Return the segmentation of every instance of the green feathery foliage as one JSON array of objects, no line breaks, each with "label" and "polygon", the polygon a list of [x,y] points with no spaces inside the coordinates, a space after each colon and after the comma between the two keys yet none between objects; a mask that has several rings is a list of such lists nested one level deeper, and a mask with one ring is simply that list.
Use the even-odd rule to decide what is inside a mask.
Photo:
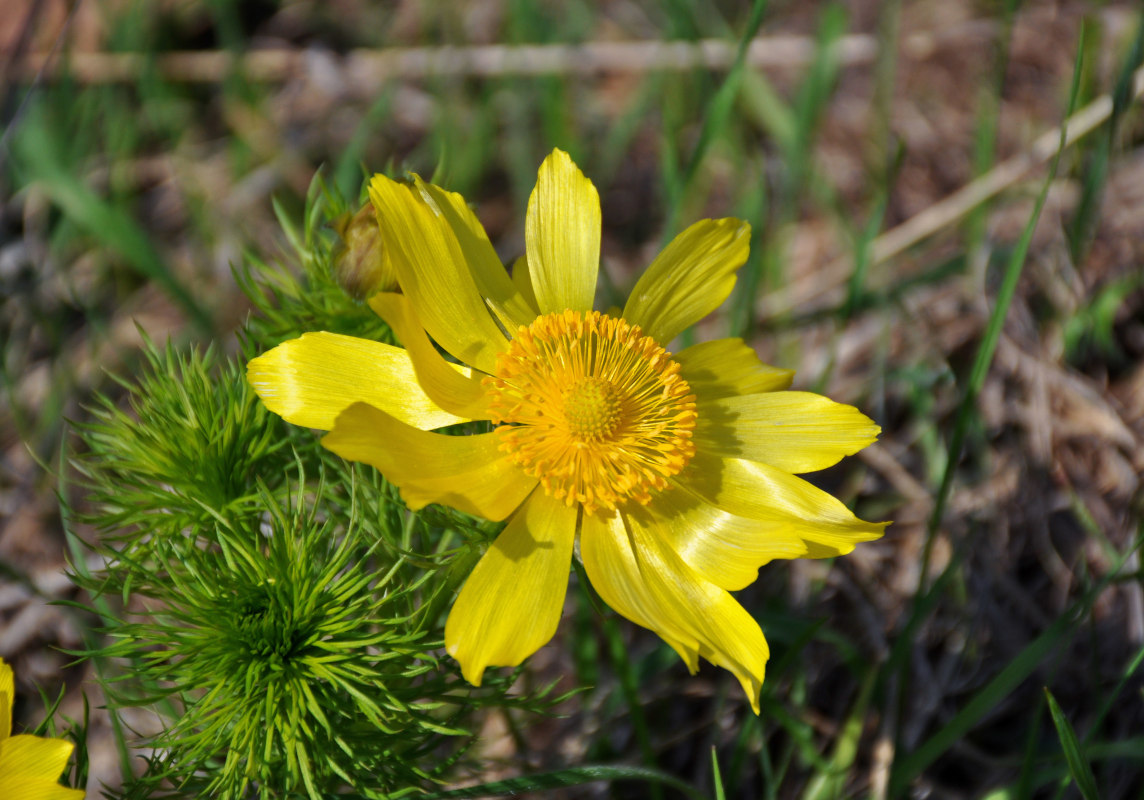
[{"label": "green feathery foliage", "polygon": [[161,350],[148,342],[144,350],[146,365],[135,381],[115,379],[128,393],[128,411],[107,395],[99,395],[89,422],[77,425],[87,450],[74,462],[88,486],[97,512],[87,520],[103,531],[104,540],[124,543],[123,555],[145,560],[142,550],[163,549],[185,541],[184,532],[212,526],[216,519],[235,521],[261,513],[255,478],[273,485],[281,482],[289,457],[279,420],[267,411],[244,379],[241,365],[230,361],[220,365],[215,347],[182,353],[169,345]]},{"label": "green feathery foliage", "polygon": [[217,547],[195,547],[181,554],[157,554],[150,581],[133,589],[149,608],[106,630],[113,641],[99,655],[129,660],[146,681],[111,687],[111,698],[119,705],[152,705],[165,698],[178,712],[148,745],[164,755],[143,778],[150,783],[170,782],[194,796],[245,797],[255,783],[258,798],[285,797],[300,793],[316,798],[345,782],[368,794],[416,786],[441,774],[449,759],[421,765],[443,738],[467,734],[454,724],[469,693],[452,670],[442,670],[430,651],[440,647],[439,636],[417,625],[419,590],[433,573],[409,570],[407,559],[367,539],[355,510],[348,518],[322,506],[305,507],[308,486],[300,480],[288,499],[262,488],[265,520],[236,528],[220,520],[212,534]]}]

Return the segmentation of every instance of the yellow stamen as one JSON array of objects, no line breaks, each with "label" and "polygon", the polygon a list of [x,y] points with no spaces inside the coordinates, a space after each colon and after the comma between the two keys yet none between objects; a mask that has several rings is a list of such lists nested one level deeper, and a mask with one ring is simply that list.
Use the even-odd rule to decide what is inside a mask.
[{"label": "yellow stamen", "polygon": [[680,367],[658,343],[624,320],[594,312],[582,313],[568,310],[539,317],[529,326],[520,327],[507,350],[498,355],[495,375],[485,378],[490,394],[490,406],[503,451],[528,474],[537,478],[548,493],[570,505],[580,502],[589,514],[600,508],[612,509],[627,501],[645,503],[688,463],[695,450],[691,438],[696,419],[695,400],[687,383],[679,375]]}]

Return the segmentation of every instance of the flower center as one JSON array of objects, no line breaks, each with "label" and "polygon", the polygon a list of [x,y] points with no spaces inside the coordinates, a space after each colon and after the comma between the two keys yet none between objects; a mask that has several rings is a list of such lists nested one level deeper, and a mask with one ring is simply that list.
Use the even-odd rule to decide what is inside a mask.
[{"label": "flower center", "polygon": [[680,367],[659,344],[626,321],[594,312],[582,313],[568,310],[538,317],[530,326],[519,328],[507,350],[498,355],[495,374],[486,378],[493,420],[503,451],[528,474],[537,478],[548,493],[570,505],[579,501],[590,514],[599,508],[612,509],[627,501],[646,503],[687,465],[695,450],[691,438],[696,419],[695,400],[687,383],[679,375]]},{"label": "flower center", "polygon": [[610,436],[615,430],[620,420],[621,408],[619,392],[611,381],[597,377],[586,377],[578,380],[562,393],[562,407],[569,434],[582,442],[600,441]]}]

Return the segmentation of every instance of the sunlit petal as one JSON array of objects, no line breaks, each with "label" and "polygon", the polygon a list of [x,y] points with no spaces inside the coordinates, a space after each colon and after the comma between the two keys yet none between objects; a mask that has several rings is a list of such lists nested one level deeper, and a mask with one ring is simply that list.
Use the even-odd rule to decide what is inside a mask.
[{"label": "sunlit petal", "polygon": [[590,311],[593,305],[598,271],[601,233],[601,214],[598,192],[565,152],[556,149],[541,164],[537,181],[528,204],[525,234],[527,259],[532,283],[540,312],[544,314],[567,310]]},{"label": "sunlit petal", "polygon": [[513,264],[511,277],[514,284],[520,292],[534,315],[539,315],[539,310],[526,255],[520,255]]},{"label": "sunlit petal", "polygon": [[[792,557],[826,558],[850,553],[856,544],[880,538],[888,522],[867,522],[858,518],[837,498],[794,475],[766,464],[731,458],[723,459],[700,453],[677,479],[679,484],[718,508],[739,516],[760,520],[774,526],[768,535],[778,539],[797,539],[804,550]],[[791,557],[775,554],[774,559]]]},{"label": "sunlit petal", "polygon": [[809,392],[778,391],[706,401],[702,396],[697,399],[698,420],[694,435],[697,451],[727,457],[736,457],[764,463],[792,473],[802,473],[824,469],[875,441],[881,428],[855,408]]},{"label": "sunlit petal", "polygon": [[[50,785],[56,782],[67,765],[67,761],[74,747],[71,742],[59,739],[44,738],[28,735],[16,735],[4,740],[0,750],[0,775],[17,784],[26,783],[45,782]],[[11,795],[1,795],[7,800]]]},{"label": "sunlit petal", "polygon": [[735,273],[747,259],[751,227],[740,219],[728,219],[698,221],[675,237],[650,265],[637,282],[623,310],[623,317],[634,324],[640,325],[645,334],[666,345],[680,333],[716,309],[727,298],[735,284]]},{"label": "sunlit petal", "polygon": [[695,394],[703,400],[715,400],[725,397],[783,390],[789,388],[795,371],[771,366],[762,362],[752,348],[739,338],[725,338],[692,345],[675,354],[674,359],[680,364],[682,377],[688,382]]},{"label": "sunlit petal", "polygon": [[14,675],[10,666],[0,657],[0,797],[4,800],[82,800],[85,792],[59,785],[58,780],[74,747],[70,741],[25,735],[10,736],[12,710],[14,702]]},{"label": "sunlit petal", "polygon": [[14,704],[14,678],[13,669],[0,657],[0,743],[8,737],[11,731],[12,711]]},{"label": "sunlit petal", "polygon": [[494,249],[478,219],[459,194],[450,192],[435,185],[425,183],[414,175],[414,184],[434,200],[452,229],[480,293],[509,330],[530,323],[538,313],[510,278]]},{"label": "sunlit petal", "polygon": [[645,508],[632,508],[629,516],[654,521],[667,543],[685,562],[724,589],[735,591],[755,582],[759,568],[773,559],[833,557],[851,552],[856,544],[879,538],[887,523],[871,523],[858,519],[837,499],[792,474],[761,463],[697,455],[685,471],[674,479],[672,488],[654,496]]},{"label": "sunlit petal", "polygon": [[463,418],[476,419],[488,419],[485,391],[481,384],[481,373],[470,370],[462,372],[444,358],[429,340],[407,297],[397,293],[380,292],[369,298],[369,304],[387,323],[404,346],[411,360],[419,386],[438,406]]},{"label": "sunlit petal", "polygon": [[443,210],[425,188],[425,184],[400,183],[376,174],[370,184],[370,196],[376,211],[384,245],[391,257],[402,290],[412,301],[418,317],[433,339],[460,361],[490,373],[495,366],[495,354],[505,346],[505,336],[489,311],[459,242]]},{"label": "sunlit petal", "polygon": [[592,585],[612,608],[629,619],[660,634],[679,651],[681,646],[732,672],[738,678],[756,714],[769,651],[759,625],[727,592],[702,577],[667,546],[654,526],[616,512],[609,517],[585,515],[582,525],[580,553]]},{"label": "sunlit petal", "polygon": [[759,567],[773,559],[796,558],[806,553],[806,547],[801,540],[784,532],[778,522],[741,516],[719,508],[678,484],[654,496],[646,507],[633,506],[626,514],[644,526],[658,530],[664,541],[687,564],[719,587],[732,591],[744,588],[756,580]]},{"label": "sunlit petal", "polygon": [[55,782],[37,779],[33,782],[22,781],[20,776],[10,776],[0,775],[0,796],[6,800],[83,800],[85,794],[83,790],[64,787]]},{"label": "sunlit petal", "polygon": [[44,779],[36,779],[32,781],[23,780],[19,775],[6,775],[0,774],[0,796],[6,800],[83,800],[85,793],[80,789],[73,789],[62,786],[57,782]]},{"label": "sunlit petal", "polygon": [[401,489],[403,498],[415,510],[434,502],[493,520],[504,519],[522,502],[536,484],[507,461],[498,450],[498,439],[492,434],[451,436],[418,430],[367,404],[357,402],[339,415],[331,432],[322,439],[322,445],[346,459],[370,464]]},{"label": "sunlit petal", "polygon": [[[403,349],[373,341],[319,331],[285,342],[247,363],[247,379],[268,409],[295,425],[324,430],[331,429],[338,414],[354,402],[369,403],[407,424],[426,430],[454,424],[464,419],[441,409],[420,388],[408,353]],[[468,368],[457,367],[463,377],[469,374]]]},{"label": "sunlit petal", "polygon": [[480,686],[484,670],[490,666],[516,666],[551,639],[558,625],[566,592],[578,510],[537,491],[513,517],[474,569],[461,591],[447,620],[445,634],[446,649],[461,665],[465,679]]}]

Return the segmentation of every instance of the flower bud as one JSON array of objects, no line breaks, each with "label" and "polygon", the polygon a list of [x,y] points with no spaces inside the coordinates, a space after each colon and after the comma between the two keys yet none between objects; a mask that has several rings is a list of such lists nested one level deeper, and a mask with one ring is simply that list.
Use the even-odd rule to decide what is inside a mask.
[{"label": "flower bud", "polygon": [[368,201],[354,214],[347,213],[334,220],[332,224],[342,241],[333,254],[333,273],[336,281],[353,299],[362,300],[379,291],[392,291],[398,288],[396,274],[383,246],[373,206]]}]

